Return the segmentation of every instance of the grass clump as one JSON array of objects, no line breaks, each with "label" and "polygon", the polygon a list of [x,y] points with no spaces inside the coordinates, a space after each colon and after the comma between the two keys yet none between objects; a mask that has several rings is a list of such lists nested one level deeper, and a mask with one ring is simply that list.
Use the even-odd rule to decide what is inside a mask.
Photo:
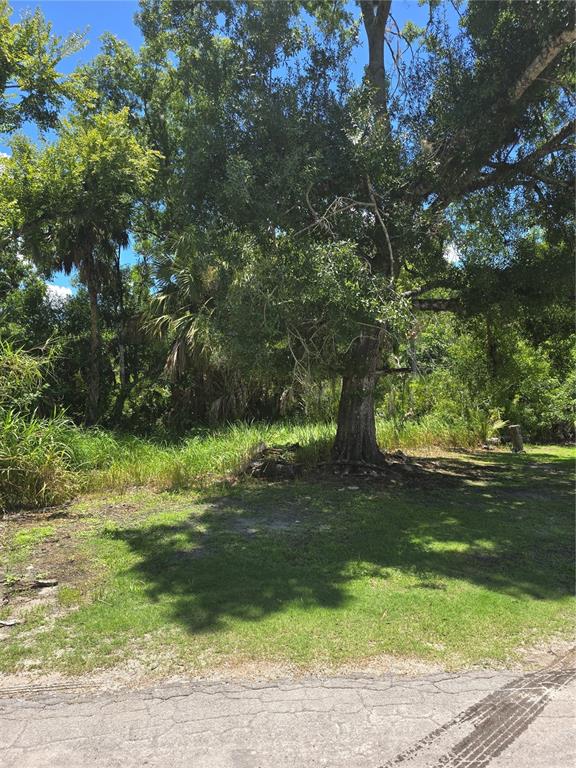
[{"label": "grass clump", "polygon": [[0,509],[53,505],[69,500],[76,494],[80,486],[78,475],[74,469],[72,451],[69,440],[70,427],[66,419],[60,416],[47,420],[39,419],[34,415],[27,417],[12,410],[0,411]]},{"label": "grass clump", "polygon": [[22,567],[28,560],[38,545],[55,534],[56,528],[51,525],[28,526],[19,529],[11,536],[4,534],[0,539],[0,570],[3,574],[4,586],[8,589],[19,581],[21,577]]},{"label": "grass clump", "polygon": [[24,558],[34,546],[50,536],[54,535],[55,531],[54,526],[48,525],[46,526],[36,526],[24,528],[15,533],[12,540],[12,548],[18,558]]}]

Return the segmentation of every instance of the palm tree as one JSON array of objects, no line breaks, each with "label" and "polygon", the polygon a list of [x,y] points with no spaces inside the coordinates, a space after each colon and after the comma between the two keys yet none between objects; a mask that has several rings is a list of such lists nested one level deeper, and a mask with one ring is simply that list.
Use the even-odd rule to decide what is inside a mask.
[{"label": "palm tree", "polygon": [[141,146],[129,130],[127,109],[117,113],[105,113],[90,119],[75,117],[61,125],[57,141],[38,150],[22,137],[15,141],[8,171],[11,193],[18,212],[16,229],[24,250],[47,275],[60,271],[69,274],[76,269],[81,283],[86,287],[90,305],[90,359],[87,376],[86,423],[93,424],[98,420],[100,412],[100,382],[102,343],[99,314],[99,297],[105,284],[111,281],[118,251],[128,245],[130,231],[138,204],[149,188],[156,170],[158,154]]}]

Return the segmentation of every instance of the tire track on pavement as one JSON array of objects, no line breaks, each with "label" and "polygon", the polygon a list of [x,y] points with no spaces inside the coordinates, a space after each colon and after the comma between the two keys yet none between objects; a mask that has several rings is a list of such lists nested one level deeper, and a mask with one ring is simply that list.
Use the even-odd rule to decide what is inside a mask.
[{"label": "tire track on pavement", "polygon": [[484,768],[520,736],[545,708],[553,694],[576,679],[576,668],[562,668],[566,661],[572,661],[570,654],[543,670],[527,674],[510,682],[459,714],[456,718],[434,730],[411,747],[384,764],[380,768],[409,767],[412,762],[422,768]]}]

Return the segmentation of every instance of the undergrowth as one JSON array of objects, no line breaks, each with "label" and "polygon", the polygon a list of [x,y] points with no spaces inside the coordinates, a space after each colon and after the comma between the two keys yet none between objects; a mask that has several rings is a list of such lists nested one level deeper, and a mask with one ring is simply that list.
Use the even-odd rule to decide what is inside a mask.
[{"label": "undergrowth", "polygon": [[[0,422],[0,508],[44,506],[65,502],[81,492],[123,489],[133,486],[149,486],[154,488],[176,490],[207,483],[238,471],[256,443],[299,443],[298,459],[306,468],[327,460],[335,433],[335,425],[326,423],[238,424],[210,432],[204,431],[175,443],[112,433],[98,428],[86,429],[78,427],[61,415],[48,420],[20,415],[14,411],[5,411]],[[384,450],[404,449],[411,450],[433,445],[443,448],[469,447],[477,443],[478,437],[463,425],[449,425],[427,417],[416,423],[407,423],[400,429],[390,421],[378,421],[378,441]]]}]

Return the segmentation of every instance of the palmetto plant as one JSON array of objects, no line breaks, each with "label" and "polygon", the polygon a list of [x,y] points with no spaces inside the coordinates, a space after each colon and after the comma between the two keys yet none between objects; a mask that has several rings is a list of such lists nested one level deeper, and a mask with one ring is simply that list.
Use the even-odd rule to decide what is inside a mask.
[{"label": "palmetto plant", "polygon": [[160,255],[154,261],[156,288],[146,322],[148,328],[154,333],[169,339],[170,345],[165,366],[165,373],[176,387],[187,380],[197,414],[214,422],[241,416],[245,408],[250,389],[222,349],[222,338],[213,320],[218,294],[225,290],[228,264],[225,253],[219,254],[205,237],[200,237],[190,229],[176,239],[172,253]]}]

